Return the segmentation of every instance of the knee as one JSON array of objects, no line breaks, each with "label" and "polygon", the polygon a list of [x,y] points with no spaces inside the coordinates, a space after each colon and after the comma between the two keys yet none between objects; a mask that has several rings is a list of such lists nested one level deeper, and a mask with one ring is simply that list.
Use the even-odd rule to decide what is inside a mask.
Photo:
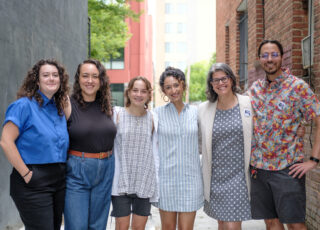
[{"label": "knee", "polygon": [[142,224],[132,224],[131,227],[132,230],[144,230],[145,228],[146,227]]},{"label": "knee", "polygon": [[[116,218],[116,229],[119,230],[128,230],[130,226],[130,218],[129,221],[123,220],[119,220],[119,218]],[[134,229],[133,227],[132,229]]]},{"label": "knee", "polygon": [[164,230],[176,230],[176,226],[175,223],[162,223],[161,226],[162,224],[161,229]]},{"label": "knee", "polygon": [[282,229],[284,230],[283,224],[278,220],[280,219],[266,219],[264,220],[267,228],[266,228],[267,230],[270,229]]},{"label": "knee", "polygon": [[241,222],[225,222],[224,225],[225,226],[221,229],[228,230],[241,230]]},{"label": "knee", "polygon": [[287,224],[288,230],[307,230],[307,229],[304,223],[297,223],[293,224]]}]

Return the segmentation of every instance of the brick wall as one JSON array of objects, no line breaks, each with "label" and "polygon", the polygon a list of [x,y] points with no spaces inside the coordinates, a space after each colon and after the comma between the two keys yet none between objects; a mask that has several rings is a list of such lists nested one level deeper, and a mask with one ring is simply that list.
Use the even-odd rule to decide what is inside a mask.
[{"label": "brick wall", "polygon": [[[239,67],[239,40],[238,19],[238,15],[236,14],[236,10],[241,2],[241,0],[216,0],[216,8],[217,10],[216,15],[217,19],[216,23],[216,34],[217,38],[216,51],[217,55],[216,58],[217,62],[224,62],[230,65],[236,75]],[[227,40],[229,42],[224,42]]]},{"label": "brick wall", "polygon": [[[257,59],[257,53],[259,45],[263,39],[276,39],[280,41],[284,48],[283,66],[289,68],[295,76],[302,77],[309,82],[308,71],[303,69],[302,63],[301,40],[308,35],[308,0],[247,0],[248,24],[248,85],[250,86],[252,82],[259,78],[264,77],[264,73]],[[241,1],[225,0],[217,0],[217,61],[228,63],[237,75],[239,66],[239,36],[238,23],[239,13],[237,9]],[[306,182],[307,186],[307,225],[310,230],[320,229],[320,166],[308,173]],[[320,99],[320,0],[313,0],[314,4],[314,21],[315,25],[314,42],[314,64],[312,70],[311,85]],[[305,145],[306,159],[310,156],[311,148],[309,139],[311,130],[311,127],[307,127],[307,132],[305,136]],[[228,25],[229,40],[226,48],[226,44],[225,25]],[[313,123],[312,130],[314,134],[315,128]],[[313,141],[313,134],[310,139]]]},{"label": "brick wall", "polygon": [[263,75],[263,72],[257,59],[258,46],[264,38],[265,27],[264,24],[264,16],[263,18],[264,13],[263,0],[255,0],[253,1],[248,1],[248,7],[247,5],[248,11],[248,75],[250,76],[248,79],[248,85],[251,85],[253,81],[257,79],[257,76]]},{"label": "brick wall", "polygon": [[[317,169],[311,171],[307,176],[307,223],[308,229],[315,230],[320,229],[320,168],[318,165]],[[314,0],[314,24],[315,22],[314,29],[314,60],[313,58],[314,63],[312,71],[312,77],[311,82],[314,89],[319,99],[320,99],[320,1]],[[311,151],[310,144],[309,140],[305,140],[305,147],[306,151],[309,155]],[[307,132],[309,137],[310,130],[309,126]],[[316,126],[313,126],[313,134]],[[313,141],[314,136],[312,136]]]}]

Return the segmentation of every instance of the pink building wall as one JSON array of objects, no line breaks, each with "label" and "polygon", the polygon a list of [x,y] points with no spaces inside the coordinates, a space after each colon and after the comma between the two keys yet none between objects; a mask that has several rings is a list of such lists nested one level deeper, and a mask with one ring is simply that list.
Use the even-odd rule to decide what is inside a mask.
[{"label": "pink building wall", "polygon": [[152,54],[152,19],[151,15],[147,15],[148,10],[147,5],[147,1],[141,2],[130,1],[130,5],[132,10],[138,12],[142,11],[144,13],[140,16],[140,20],[136,22],[128,18],[126,21],[129,27],[129,30],[132,35],[131,39],[127,43],[124,50],[124,69],[116,70],[107,70],[107,73],[110,79],[111,83],[116,83],[120,84],[123,83],[127,83],[133,78],[137,76],[143,76],[147,78],[153,85],[153,77]]}]

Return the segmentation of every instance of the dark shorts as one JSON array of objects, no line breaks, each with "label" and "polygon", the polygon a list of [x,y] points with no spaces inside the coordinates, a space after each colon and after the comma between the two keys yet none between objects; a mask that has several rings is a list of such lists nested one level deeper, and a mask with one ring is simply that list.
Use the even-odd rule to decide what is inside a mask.
[{"label": "dark shorts", "polygon": [[148,216],[150,215],[151,207],[151,203],[149,202],[149,198],[140,198],[136,196],[138,195],[132,194],[129,195],[113,196],[112,197],[112,205],[113,209],[111,213],[111,216],[116,217],[124,217],[129,215],[132,213],[141,216]]},{"label": "dark shorts", "polygon": [[294,178],[288,174],[290,169],[288,168],[278,171],[272,171],[257,169],[256,177],[251,177],[251,203],[252,219],[268,219],[279,218],[281,223],[301,223],[305,222],[306,204],[305,175],[300,179]]}]

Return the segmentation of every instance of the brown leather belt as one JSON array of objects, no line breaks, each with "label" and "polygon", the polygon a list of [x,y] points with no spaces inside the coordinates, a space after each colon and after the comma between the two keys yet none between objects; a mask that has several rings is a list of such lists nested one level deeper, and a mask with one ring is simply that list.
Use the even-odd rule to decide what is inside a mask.
[{"label": "brown leather belt", "polygon": [[75,156],[89,158],[95,158],[100,159],[109,158],[112,154],[112,150],[106,152],[94,153],[89,153],[83,152],[72,150],[68,150],[68,153]]}]

